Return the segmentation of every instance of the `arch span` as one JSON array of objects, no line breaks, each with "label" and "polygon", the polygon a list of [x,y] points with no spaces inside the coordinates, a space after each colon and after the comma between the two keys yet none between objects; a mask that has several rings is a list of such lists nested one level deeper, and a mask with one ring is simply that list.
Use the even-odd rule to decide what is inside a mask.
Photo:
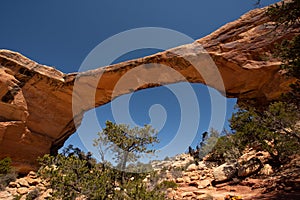
[{"label": "arch span", "polygon": [[[100,106],[109,102],[117,96],[138,90],[183,81],[206,84],[220,90],[219,86],[214,79],[214,74],[208,67],[204,70],[212,77],[211,81],[205,81],[201,75],[195,70],[194,62],[186,61],[190,59],[197,60],[205,54],[197,50],[200,44],[205,49],[216,65],[224,83],[225,91],[220,91],[228,97],[234,97],[241,101],[267,102],[276,99],[280,94],[289,91],[289,84],[295,80],[285,78],[280,71],[280,62],[271,56],[271,51],[276,43],[286,38],[290,38],[299,33],[299,29],[291,28],[284,32],[280,32],[280,27],[276,29],[270,19],[264,15],[265,8],[251,11],[235,21],[227,24],[211,34],[190,44],[175,48],[175,52],[180,52],[180,54],[173,53],[174,49],[138,59],[80,73],[65,74],[53,68],[41,65],[17,53],[6,50],[0,50],[0,159],[9,155],[22,173],[37,167],[36,158],[50,152],[54,152],[61,147],[67,138],[76,131],[74,124],[80,124],[84,112],[95,106]],[[151,76],[151,69],[158,65],[163,65],[178,72],[181,76],[171,76],[162,70],[157,78],[155,84],[147,83],[137,87],[128,84],[118,91],[114,91],[114,87],[125,73],[135,68],[142,66],[142,74],[146,76]],[[80,83],[82,92],[75,94],[82,104],[76,108],[75,115],[72,110],[73,90],[76,77]],[[95,101],[89,102],[87,97],[91,94],[86,93],[97,75],[101,73],[101,79],[96,88]],[[137,77],[131,81],[139,81]],[[149,63],[152,67],[147,67]]]}]

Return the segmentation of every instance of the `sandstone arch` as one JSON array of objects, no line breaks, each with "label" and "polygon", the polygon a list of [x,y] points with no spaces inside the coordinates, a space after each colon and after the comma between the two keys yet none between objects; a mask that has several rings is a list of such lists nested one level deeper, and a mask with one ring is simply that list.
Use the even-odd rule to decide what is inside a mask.
[{"label": "sandstone arch", "polygon": [[[0,159],[9,155],[22,173],[37,167],[36,158],[51,151],[56,151],[75,130],[74,122],[79,124],[84,112],[94,106],[87,104],[79,109],[73,121],[72,108],[72,94],[75,77],[80,74],[80,80],[85,88],[89,88],[89,83],[96,74],[103,73],[102,78],[103,84],[97,88],[96,99],[96,107],[111,101],[113,88],[123,74],[132,69],[143,64],[154,63],[163,64],[178,71],[190,82],[206,84],[201,76],[193,70],[193,66],[182,57],[167,51],[146,57],[82,73],[65,74],[53,68],[41,65],[25,57],[18,53],[6,50],[0,50]],[[265,8],[254,10],[244,15],[239,19],[226,25],[209,35],[197,41],[193,44],[177,47],[176,50],[181,52],[187,56],[202,56],[194,49],[200,44],[204,47],[216,64],[224,81],[227,97],[235,97],[242,101],[253,100],[257,102],[267,102],[278,98],[280,94],[288,91],[290,83],[294,80],[283,77],[279,68],[280,62],[272,57],[270,52],[274,48],[274,44],[285,38],[290,38],[299,33],[299,29],[292,28],[283,32],[278,29],[274,30],[274,24],[264,14]],[[147,84],[139,88],[127,88],[121,91],[116,95],[121,95],[135,90],[183,81],[166,75],[158,84]],[[212,81],[211,86],[216,87]],[[84,95],[80,97],[84,100]]]}]

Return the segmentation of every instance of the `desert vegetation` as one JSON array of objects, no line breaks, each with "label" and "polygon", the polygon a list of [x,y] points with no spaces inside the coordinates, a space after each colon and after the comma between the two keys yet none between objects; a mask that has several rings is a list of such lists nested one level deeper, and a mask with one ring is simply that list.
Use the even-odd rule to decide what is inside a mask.
[{"label": "desert vegetation", "polygon": [[17,174],[12,167],[11,164],[12,161],[11,160],[9,157],[3,158],[5,159],[0,160],[0,191],[5,189],[6,186],[12,181],[13,181],[17,178]]},{"label": "desert vegetation", "polygon": [[[156,137],[156,132],[148,125],[142,128],[137,127],[130,129],[129,126],[122,124],[116,124],[108,121],[104,130],[98,134],[99,138],[95,139],[95,146],[98,147],[103,159],[101,163],[97,163],[90,153],[83,153],[80,149],[70,146],[62,151],[62,153],[55,156],[46,155],[40,159],[41,167],[39,171],[39,175],[50,182],[50,186],[53,190],[52,197],[54,199],[60,198],[69,199],[74,199],[78,197],[82,197],[90,199],[166,199],[162,190],[171,183],[166,182],[159,185],[154,189],[150,190],[143,181],[148,174],[143,171],[147,165],[140,163],[136,164],[126,165],[131,161],[135,161],[141,152],[153,153],[155,151],[148,149],[148,145],[158,141]],[[109,161],[104,159],[104,151],[113,151],[115,154],[115,159],[118,164],[115,168]],[[126,172],[127,167],[131,168],[131,172]]]}]

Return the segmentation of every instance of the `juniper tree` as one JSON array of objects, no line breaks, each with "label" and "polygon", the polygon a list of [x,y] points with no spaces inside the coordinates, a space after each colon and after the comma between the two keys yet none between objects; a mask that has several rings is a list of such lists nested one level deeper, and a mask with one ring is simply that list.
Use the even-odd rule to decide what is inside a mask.
[{"label": "juniper tree", "polygon": [[[156,150],[148,148],[152,145],[159,142],[156,130],[149,125],[145,125],[141,128],[138,127],[130,128],[129,125],[123,124],[117,124],[110,121],[106,121],[106,126],[103,131],[98,133],[98,138],[94,140],[94,146],[98,147],[101,151],[105,150],[105,151],[114,155],[113,157],[117,164],[117,166],[122,172],[122,179],[124,182],[125,176],[126,167],[129,162],[134,162],[144,154],[153,154]],[[104,152],[102,157],[104,158]]]}]

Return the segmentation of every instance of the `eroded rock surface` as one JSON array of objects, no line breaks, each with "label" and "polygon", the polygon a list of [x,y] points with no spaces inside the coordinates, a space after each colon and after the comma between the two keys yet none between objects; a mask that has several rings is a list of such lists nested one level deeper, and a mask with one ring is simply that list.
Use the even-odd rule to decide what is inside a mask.
[{"label": "eroded rock surface", "polygon": [[[17,53],[6,50],[0,50],[0,159],[6,156],[11,157],[21,172],[26,172],[37,167],[36,158],[50,152],[54,152],[63,145],[64,141],[76,131],[75,124],[80,124],[84,112],[96,106],[100,106],[111,101],[115,97],[138,90],[176,82],[187,81],[194,83],[203,83],[216,88],[228,97],[235,97],[244,102],[253,101],[257,103],[264,103],[278,98],[280,94],[288,91],[290,83],[294,81],[283,76],[279,68],[280,62],[271,56],[274,44],[286,38],[290,38],[299,33],[299,28],[291,28],[282,32],[280,27],[276,29],[273,22],[264,15],[265,8],[254,10],[244,15],[239,19],[222,27],[213,33],[190,44],[182,46],[163,52],[143,58],[117,64],[81,73],[65,74],[51,67],[41,65]],[[222,83],[218,77],[218,70],[223,81],[225,91],[222,90]],[[72,111],[72,102],[76,103]],[[76,90],[73,96],[74,84]],[[202,46],[207,51],[203,51]]]}]

